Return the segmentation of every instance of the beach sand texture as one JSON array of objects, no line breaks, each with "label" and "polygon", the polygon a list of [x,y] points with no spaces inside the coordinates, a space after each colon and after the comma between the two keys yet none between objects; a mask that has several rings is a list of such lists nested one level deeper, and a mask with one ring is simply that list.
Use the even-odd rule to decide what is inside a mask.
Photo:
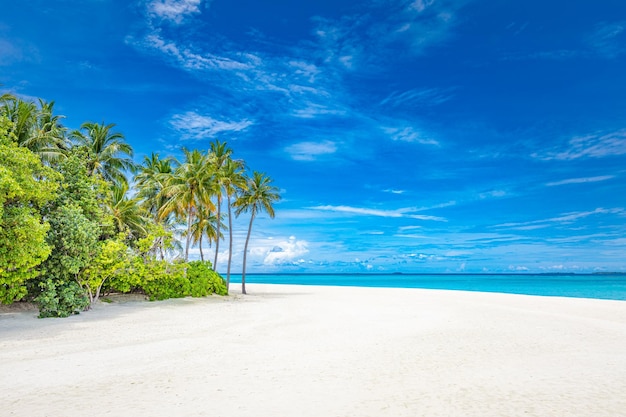
[{"label": "beach sand texture", "polygon": [[626,301],[617,301],[429,290],[275,285],[251,284],[245,297],[235,285],[230,297],[189,298],[159,302],[129,302],[98,305],[93,311],[66,319],[35,319],[36,312],[4,309],[0,315],[0,416],[253,416],[257,417],[298,416],[324,417],[339,416],[592,416],[597,417],[626,416]]}]

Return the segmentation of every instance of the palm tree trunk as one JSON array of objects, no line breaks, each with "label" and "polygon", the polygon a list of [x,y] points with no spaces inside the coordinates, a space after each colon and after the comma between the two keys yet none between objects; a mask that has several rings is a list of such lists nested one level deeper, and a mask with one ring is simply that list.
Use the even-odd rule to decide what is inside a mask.
[{"label": "palm tree trunk", "polygon": [[188,255],[191,239],[191,234],[192,214],[192,206],[190,205],[188,209],[188,213],[187,232],[186,241],[185,258],[185,262],[189,261],[188,260]]},{"label": "palm tree trunk", "polygon": [[201,261],[204,262],[204,259],[202,247],[202,235],[199,240],[199,252],[200,250]]},{"label": "palm tree trunk", "polygon": [[164,260],[164,257],[163,238],[159,238],[158,241],[158,246],[160,254],[161,260]]},{"label": "palm tree trunk", "polygon": [[229,250],[227,270],[227,290],[229,290],[230,279],[230,275],[232,259],[232,246],[233,242],[232,223],[231,197],[229,193],[227,196],[228,215],[229,225]]},{"label": "palm tree trunk", "polygon": [[252,225],[254,217],[254,212],[252,212],[248,231],[245,245],[244,250],[243,258],[242,279],[242,294],[246,294],[245,284],[246,264],[247,255],[247,251],[249,240],[251,233]]},{"label": "palm tree trunk", "polygon": [[213,266],[213,270],[216,271],[217,267],[217,263],[219,250],[220,234],[221,212],[221,192],[217,196],[217,218],[216,241],[216,245],[215,256]]}]

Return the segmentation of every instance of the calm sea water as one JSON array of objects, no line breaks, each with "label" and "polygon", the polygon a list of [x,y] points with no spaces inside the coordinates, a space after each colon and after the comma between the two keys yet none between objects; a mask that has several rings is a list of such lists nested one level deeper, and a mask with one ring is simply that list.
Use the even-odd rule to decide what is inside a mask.
[{"label": "calm sea water", "polygon": [[[514,274],[492,275],[464,274],[434,274],[430,275],[422,274],[246,274],[247,283],[352,286],[439,289],[507,293],[549,296],[554,296],[622,300],[626,300],[626,274],[612,275],[548,275]],[[232,282],[241,282],[241,275],[231,275]]]}]

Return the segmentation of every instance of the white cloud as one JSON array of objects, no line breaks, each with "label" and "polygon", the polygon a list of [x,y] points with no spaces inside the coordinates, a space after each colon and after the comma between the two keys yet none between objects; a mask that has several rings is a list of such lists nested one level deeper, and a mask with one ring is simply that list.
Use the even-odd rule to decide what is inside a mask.
[{"label": "white cloud", "polygon": [[229,121],[217,120],[209,116],[199,114],[193,111],[189,111],[185,113],[174,115],[170,122],[173,128],[182,134],[183,139],[192,139],[196,140],[200,139],[211,138],[223,132],[239,132],[244,130],[254,123],[246,119],[239,121]]},{"label": "white cloud", "polygon": [[421,220],[440,221],[444,222],[448,220],[444,218],[436,216],[410,214],[417,210],[414,208],[404,208],[393,210],[385,210],[354,207],[339,205],[341,206],[323,205],[319,206],[311,207],[311,209],[344,213],[359,215],[370,216],[393,218],[409,218]]},{"label": "white cloud", "polygon": [[263,262],[264,265],[279,265],[287,263],[293,263],[295,259],[297,263],[305,261],[302,259],[296,260],[297,259],[309,252],[308,247],[308,242],[303,240],[297,240],[295,236],[290,236],[288,240],[279,241],[274,243],[274,246],[270,249],[265,251],[265,256]]},{"label": "white cloud", "polygon": [[149,14],[158,18],[178,24],[182,23],[184,19],[192,15],[200,13],[200,8],[201,0],[154,0],[147,4]]},{"label": "white cloud", "polygon": [[525,272],[529,271],[529,268],[525,266],[521,266],[509,265],[509,270],[516,272]]},{"label": "white cloud", "polygon": [[607,175],[605,176],[586,177],[580,178],[574,178],[568,179],[547,183],[545,185],[550,187],[553,186],[558,186],[572,184],[588,183],[597,182],[603,181],[611,179],[616,177],[613,175]]},{"label": "white cloud", "polygon": [[398,128],[392,127],[382,127],[382,130],[388,135],[395,141],[414,142],[426,145],[439,145],[439,142],[433,139],[426,137],[420,132],[411,127]]},{"label": "white cloud", "polygon": [[334,109],[330,108],[326,105],[308,102],[305,102],[303,108],[297,109],[292,112],[293,116],[300,118],[309,119],[314,118],[318,116],[329,115],[344,115],[346,112],[343,110]]},{"label": "white cloud", "polygon": [[435,0],[415,0],[410,6],[410,7],[418,12],[423,12],[425,9],[433,4]]},{"label": "white cloud", "polygon": [[421,226],[414,225],[410,226],[405,226],[398,228],[399,232],[404,232],[408,230],[413,230],[420,229],[423,227]]},{"label": "white cloud", "polygon": [[602,135],[596,134],[575,137],[570,140],[566,149],[548,152],[544,154],[537,153],[531,154],[532,157],[543,160],[573,160],[586,157],[597,158],[621,155],[626,154],[626,129],[621,130]]},{"label": "white cloud", "polygon": [[382,105],[389,105],[393,107],[410,106],[408,107],[421,106],[432,106],[442,104],[446,102],[452,98],[451,89],[442,89],[431,88],[427,89],[412,89],[402,92],[394,91],[379,103]]},{"label": "white cloud", "polygon": [[501,198],[507,196],[507,192],[503,190],[492,190],[490,191],[481,193],[478,195],[480,199],[499,198]]},{"label": "white cloud", "polygon": [[285,150],[294,160],[307,161],[313,161],[319,156],[332,154],[337,151],[337,147],[335,143],[331,141],[325,141],[321,142],[302,142],[291,145],[285,148]]},{"label": "white cloud", "polygon": [[454,206],[458,203],[457,202],[453,200],[451,201],[450,201],[433,205],[432,206],[422,207],[415,208],[414,211],[424,211],[433,209],[444,208]]},{"label": "white cloud", "polygon": [[208,53],[202,54],[198,54],[187,48],[180,48],[177,43],[163,39],[157,31],[146,36],[143,45],[149,48],[157,50],[174,59],[186,70],[224,70],[226,71],[250,69],[253,65],[254,56],[242,54],[239,58],[242,60],[237,60]]},{"label": "white cloud", "polygon": [[569,224],[584,218],[594,215],[602,215],[600,214],[609,215],[624,215],[625,211],[624,208],[614,208],[610,209],[600,208],[596,208],[595,210],[589,211],[565,213],[560,216],[551,218],[519,223],[514,222],[501,224],[493,227],[500,228],[508,228],[516,230],[530,230],[549,227],[553,224]]},{"label": "white cloud", "polygon": [[305,61],[299,60],[293,60],[289,62],[289,66],[293,67],[293,72],[298,75],[303,77],[312,84],[315,80],[316,76],[320,73],[320,69],[315,65],[311,63]]},{"label": "white cloud", "polygon": [[611,23],[603,22],[597,25],[596,29],[586,39],[589,46],[590,46],[600,55],[607,58],[615,58],[624,53],[626,49],[624,46],[624,41],[626,33],[626,21],[620,21]]}]

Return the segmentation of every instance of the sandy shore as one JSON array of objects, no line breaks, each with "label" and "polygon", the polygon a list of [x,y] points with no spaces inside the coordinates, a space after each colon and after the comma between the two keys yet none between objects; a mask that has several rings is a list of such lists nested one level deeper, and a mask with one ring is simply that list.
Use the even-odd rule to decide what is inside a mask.
[{"label": "sandy shore", "polygon": [[0,315],[0,412],[2,416],[277,416],[560,416],[626,416],[626,302],[430,290],[317,287],[252,284],[248,296],[234,295],[226,298],[184,299],[150,303],[139,301],[98,305],[96,310],[66,319],[36,319],[36,311],[3,311]]}]

